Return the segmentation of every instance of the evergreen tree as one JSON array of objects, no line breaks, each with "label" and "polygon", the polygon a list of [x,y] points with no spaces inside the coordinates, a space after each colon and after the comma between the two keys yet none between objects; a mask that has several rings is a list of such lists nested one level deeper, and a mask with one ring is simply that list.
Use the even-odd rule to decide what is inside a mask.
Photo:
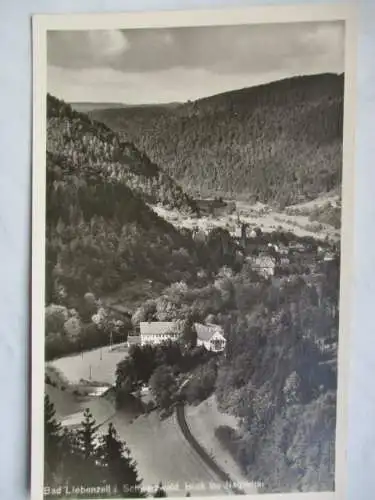
[{"label": "evergreen tree", "polygon": [[78,431],[77,436],[79,445],[83,455],[85,459],[89,459],[94,456],[95,448],[95,440],[97,428],[96,422],[89,409],[87,408],[84,412],[84,419],[82,422],[82,428]]},{"label": "evergreen tree", "polygon": [[183,327],[182,338],[184,342],[188,347],[193,348],[197,346],[197,334],[194,325],[194,319],[192,315],[189,315],[185,322]]},{"label": "evergreen tree", "polygon": [[96,462],[97,438],[96,434],[98,427],[89,409],[86,409],[84,413],[84,419],[82,422],[82,426],[77,432],[71,441],[71,443],[73,450],[73,456],[74,460],[77,464],[77,472],[79,471],[80,480],[82,484],[93,486],[101,483],[101,477],[99,468]]},{"label": "evergreen tree", "polygon": [[130,497],[143,497],[145,496],[141,489],[141,481],[138,476],[138,472],[136,467],[136,463],[131,456],[130,451],[126,444],[119,439],[115,427],[110,422],[107,432],[100,440],[96,455],[104,476],[104,482],[110,484],[115,495],[121,498]]},{"label": "evergreen tree", "polygon": [[45,395],[44,402],[44,434],[45,438],[44,445],[44,452],[45,476],[44,483],[50,485],[56,482],[56,477],[61,461],[62,428],[61,424],[56,420],[55,416],[56,412],[53,404],[50,400],[48,395]]},{"label": "evergreen tree", "polygon": [[166,492],[163,488],[162,482],[160,482],[156,491],[153,496],[156,498],[163,498],[167,497],[167,493]]}]

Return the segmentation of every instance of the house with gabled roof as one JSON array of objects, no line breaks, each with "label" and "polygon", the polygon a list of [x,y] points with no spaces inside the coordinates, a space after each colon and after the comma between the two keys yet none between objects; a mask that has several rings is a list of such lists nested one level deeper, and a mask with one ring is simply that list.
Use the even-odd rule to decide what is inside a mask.
[{"label": "house with gabled roof", "polygon": [[218,325],[214,324],[201,324],[195,323],[194,325],[197,335],[197,346],[204,346],[208,351],[215,352],[222,352],[225,348],[226,344],[226,340],[224,336],[224,332],[222,327]]},{"label": "house with gabled roof", "polygon": [[141,345],[151,344],[152,345],[156,345],[169,340],[173,341],[179,339],[179,330],[178,326],[176,322],[166,322],[158,321],[156,322],[140,322],[139,328],[140,340]]}]

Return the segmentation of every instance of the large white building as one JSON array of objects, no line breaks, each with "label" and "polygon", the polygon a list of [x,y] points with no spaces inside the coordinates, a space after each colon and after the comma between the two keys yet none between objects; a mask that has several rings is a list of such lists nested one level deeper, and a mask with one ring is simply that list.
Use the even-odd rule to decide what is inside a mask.
[{"label": "large white building", "polygon": [[208,351],[217,352],[222,352],[225,348],[226,344],[226,340],[224,336],[222,327],[218,325],[212,324],[206,324],[206,325],[195,323],[194,325],[197,335],[197,346],[204,346]]},{"label": "large white building", "polygon": [[177,340],[179,336],[179,332],[178,327],[176,322],[140,322],[140,341],[141,345],[151,344],[156,345],[169,340]]}]

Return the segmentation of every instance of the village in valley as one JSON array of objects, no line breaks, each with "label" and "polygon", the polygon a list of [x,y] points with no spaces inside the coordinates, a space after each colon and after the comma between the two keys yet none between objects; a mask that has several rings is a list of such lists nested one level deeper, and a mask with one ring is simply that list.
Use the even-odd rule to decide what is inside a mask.
[{"label": "village in valley", "polygon": [[[104,431],[106,422],[113,420],[122,437],[131,448],[150,494],[155,494],[160,487],[167,496],[182,496],[235,493],[240,494],[261,491],[264,487],[263,479],[259,476],[249,480],[219,434],[217,429],[237,433],[242,419],[221,411],[213,389],[221,357],[226,357],[227,343],[232,341],[219,311],[205,315],[176,310],[172,300],[189,293],[189,286],[182,282],[173,285],[169,304],[163,304],[165,297],[158,298],[152,293],[154,282],[145,280],[145,299],[138,298],[132,308],[117,295],[97,300],[92,294],[86,294],[84,300],[92,313],[92,323],[102,332],[98,348],[90,349],[74,354],[78,349],[73,347],[73,354],[46,360],[46,392],[54,403],[63,428],[79,431],[88,409],[99,426],[99,434]],[[296,275],[301,276],[308,287],[319,290],[319,301],[324,300],[322,286],[318,284],[330,269],[337,270],[338,248],[336,239],[327,237],[319,241],[314,234],[299,236],[278,226],[267,232],[254,222],[241,222],[241,218],[230,205],[229,220],[233,219],[233,227],[215,228],[206,223],[198,229],[204,215],[197,219],[191,229],[192,239],[204,245],[210,233],[219,228],[219,242],[215,249],[233,267],[224,264],[217,275],[217,281],[226,288],[242,268],[241,275],[249,269],[252,283],[256,286],[267,283],[277,291],[294,282]],[[193,361],[190,366],[160,373],[161,387],[157,387],[151,371],[159,366],[152,359],[158,352],[162,359],[169,356],[177,366],[183,357],[191,357]],[[173,445],[167,444],[164,451],[166,461],[172,460],[175,468],[171,472],[145,458],[146,450],[160,450],[163,442],[168,443],[174,434]],[[335,333],[332,338],[315,338],[314,342],[330,363],[334,363],[337,346]],[[65,329],[78,313],[50,305],[51,315],[62,314]],[[142,364],[142,351],[152,367],[143,378],[142,368],[128,369],[127,360]],[[206,270],[198,268],[196,274],[197,285],[203,290],[212,279]],[[179,449],[185,440],[195,451],[195,457],[180,455],[173,459],[176,445]],[[190,461],[188,481],[180,471]],[[217,222],[218,214],[210,211],[209,219]],[[221,209],[220,216],[228,216],[228,211]],[[207,373],[198,366],[211,366]],[[151,432],[148,440],[141,435]],[[333,271],[333,278],[337,280],[337,272]],[[121,375],[121,367],[125,367],[125,374]],[[168,386],[164,387],[163,376]],[[207,313],[213,308],[209,304]],[[61,399],[61,388],[65,395]],[[125,389],[125,400],[121,395]]]}]

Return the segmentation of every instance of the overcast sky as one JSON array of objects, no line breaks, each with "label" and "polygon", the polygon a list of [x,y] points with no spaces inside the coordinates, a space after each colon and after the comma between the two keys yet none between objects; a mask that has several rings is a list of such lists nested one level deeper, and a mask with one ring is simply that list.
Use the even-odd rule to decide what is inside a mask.
[{"label": "overcast sky", "polygon": [[327,23],[308,23],[253,25],[226,27],[207,27],[135,30],[91,31],[63,31],[49,32],[47,44],[48,60],[48,92],[69,102],[120,102],[129,104],[179,102],[196,99],[226,91],[255,85],[296,75],[329,72],[340,73],[344,71],[344,23]]}]

